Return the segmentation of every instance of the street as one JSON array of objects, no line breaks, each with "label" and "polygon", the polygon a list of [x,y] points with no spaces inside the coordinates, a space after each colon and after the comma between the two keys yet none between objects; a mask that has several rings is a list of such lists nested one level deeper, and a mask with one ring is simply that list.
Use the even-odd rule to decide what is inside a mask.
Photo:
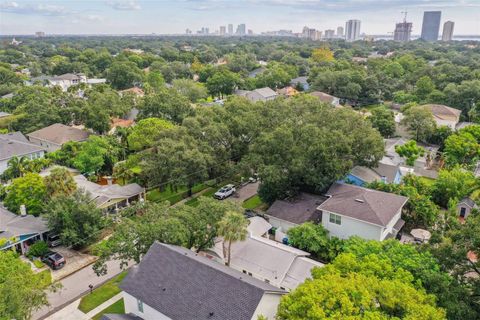
[{"label": "street", "polygon": [[63,287],[56,292],[49,292],[47,295],[50,306],[42,308],[33,313],[32,320],[43,319],[50,314],[57,311],[86,293],[89,291],[89,285],[91,284],[95,287],[99,285],[118,274],[121,272],[118,261],[107,261],[108,270],[108,274],[100,277],[95,274],[91,266],[88,266],[60,281]]}]

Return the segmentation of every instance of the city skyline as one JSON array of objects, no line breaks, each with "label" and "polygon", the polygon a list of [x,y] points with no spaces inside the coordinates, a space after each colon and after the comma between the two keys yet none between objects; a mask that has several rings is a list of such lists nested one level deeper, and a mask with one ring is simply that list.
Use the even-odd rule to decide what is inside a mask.
[{"label": "city skyline", "polygon": [[412,34],[420,34],[422,25],[423,12],[442,10],[442,25],[446,20],[456,21],[455,35],[480,35],[480,2],[473,0],[448,1],[444,0],[414,0],[406,4],[397,0],[386,1],[356,0],[339,1],[327,0],[306,0],[296,1],[274,0],[262,0],[228,1],[224,0],[138,1],[134,0],[122,1],[72,1],[68,2],[54,1],[0,1],[0,34],[32,34],[40,30],[50,34],[183,34],[186,28],[195,31],[207,26],[213,32],[222,26],[246,24],[248,30],[254,30],[256,34],[267,31],[285,29],[300,33],[304,25],[319,30],[333,29],[344,25],[347,20],[362,20],[362,33],[371,34],[392,34],[395,24],[403,20],[402,11],[408,10],[408,20],[413,23]]}]

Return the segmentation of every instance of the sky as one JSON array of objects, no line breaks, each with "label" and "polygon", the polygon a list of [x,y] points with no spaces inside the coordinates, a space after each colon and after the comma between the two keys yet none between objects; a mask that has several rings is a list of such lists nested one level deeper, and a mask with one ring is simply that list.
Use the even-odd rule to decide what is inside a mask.
[{"label": "sky", "polygon": [[43,31],[50,34],[165,34],[184,33],[186,28],[196,31],[202,27],[209,27],[211,33],[222,25],[233,24],[235,29],[237,24],[244,23],[256,33],[272,30],[285,29],[300,33],[304,25],[320,30],[335,29],[339,26],[345,26],[345,21],[352,19],[362,20],[361,31],[367,34],[387,34],[393,31],[395,24],[403,19],[403,10],[408,12],[407,20],[413,22],[413,34],[420,34],[423,11],[434,10],[442,10],[442,23],[448,20],[455,21],[455,34],[480,35],[480,0],[314,0],[90,0],[36,1],[20,0],[10,1],[0,0],[0,35],[19,34],[33,34],[37,31]]}]

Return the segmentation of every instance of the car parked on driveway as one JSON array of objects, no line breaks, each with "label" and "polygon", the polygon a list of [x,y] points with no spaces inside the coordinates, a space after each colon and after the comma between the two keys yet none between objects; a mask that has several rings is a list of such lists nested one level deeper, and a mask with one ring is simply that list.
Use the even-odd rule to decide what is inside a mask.
[{"label": "car parked on driveway", "polygon": [[57,252],[51,251],[48,252],[48,253],[44,255],[41,259],[41,261],[48,265],[48,266],[54,270],[56,270],[60,269],[66,264],[66,260],[65,259],[62,255]]},{"label": "car parked on driveway", "polygon": [[61,243],[60,236],[57,234],[48,234],[46,241],[49,247],[55,247],[60,245]]},{"label": "car parked on driveway", "polygon": [[217,191],[214,195],[215,198],[221,200],[222,200],[234,194],[236,190],[234,185],[232,184],[228,184]]}]

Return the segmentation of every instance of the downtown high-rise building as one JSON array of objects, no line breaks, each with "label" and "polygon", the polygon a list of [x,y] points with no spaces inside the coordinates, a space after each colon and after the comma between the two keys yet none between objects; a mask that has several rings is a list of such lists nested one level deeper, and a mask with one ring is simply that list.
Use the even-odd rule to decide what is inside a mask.
[{"label": "downtown high-rise building", "polygon": [[394,33],[394,41],[403,42],[407,42],[411,40],[411,36],[412,28],[413,24],[410,22],[403,21],[405,22],[397,23],[396,26]]},{"label": "downtown high-rise building", "polygon": [[325,29],[324,38],[327,39],[333,39],[335,36],[335,30],[331,29],[327,29],[326,31]]},{"label": "downtown high-rise building", "polygon": [[236,33],[238,35],[245,35],[246,33],[246,25],[244,24],[239,24],[237,28]]},{"label": "downtown high-rise building", "polygon": [[438,40],[440,25],[441,15],[441,11],[425,11],[424,13],[422,25],[421,39],[428,41],[436,41]]},{"label": "downtown high-rise building", "polygon": [[228,34],[231,35],[233,34],[233,24],[228,24]]},{"label": "downtown high-rise building", "polygon": [[338,26],[340,27],[337,27],[337,37],[339,38],[343,38],[344,36],[344,28],[342,26]]},{"label": "downtown high-rise building", "polygon": [[346,22],[345,33],[345,37],[346,41],[355,41],[360,39],[360,33],[361,21],[359,20],[349,20]]},{"label": "downtown high-rise building", "polygon": [[219,30],[219,34],[221,35],[225,35],[226,33],[226,27],[224,26],[220,26]]},{"label": "downtown high-rise building", "polygon": [[442,41],[452,41],[453,37],[454,26],[454,22],[452,21],[446,21],[443,26],[442,39]]}]

